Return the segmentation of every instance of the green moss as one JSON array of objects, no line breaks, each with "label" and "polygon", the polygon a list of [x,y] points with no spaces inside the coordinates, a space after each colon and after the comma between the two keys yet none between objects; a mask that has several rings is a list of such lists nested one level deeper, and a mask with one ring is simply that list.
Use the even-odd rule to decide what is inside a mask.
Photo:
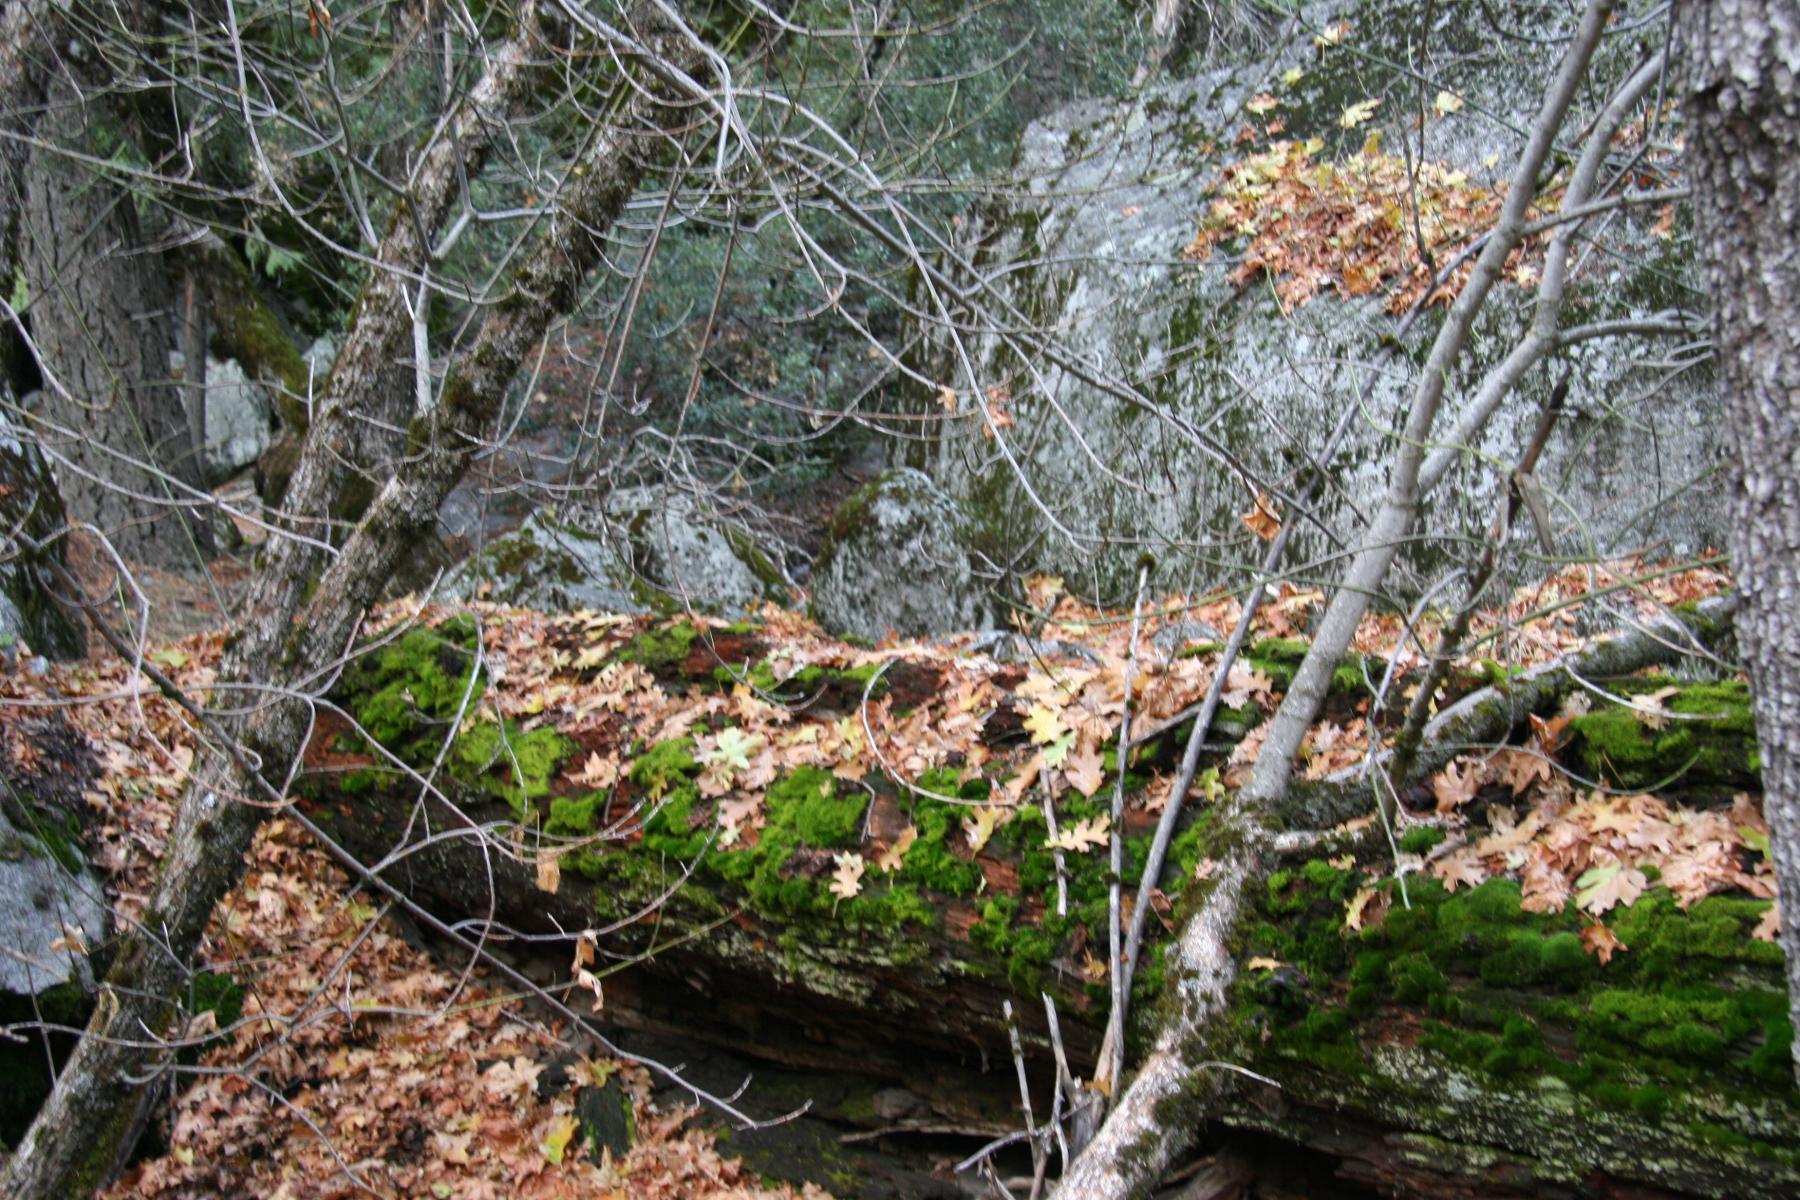
[{"label": "green moss", "polygon": [[[1293,679],[1310,648],[1310,643],[1299,639],[1267,638],[1259,641],[1244,652],[1245,659],[1254,669],[1269,677],[1279,689],[1284,690],[1291,686]],[[1335,667],[1329,689],[1332,694],[1353,695],[1366,691],[1365,664],[1361,655],[1351,653]]]},{"label": "green moss", "polygon": [[[1574,738],[1572,748],[1580,767],[1591,776],[1605,778],[1621,788],[1645,789],[1677,782],[1684,786],[1713,785],[1742,788],[1760,787],[1760,763],[1747,685],[1738,680],[1719,683],[1690,685],[1659,702],[1672,716],[1655,729],[1638,711],[1611,705],[1576,718],[1570,725]],[[1614,682],[1610,688],[1624,695],[1643,695],[1669,686],[1665,678],[1649,677]]]},{"label": "green moss", "polygon": [[[1395,905],[1379,925],[1354,934],[1342,929],[1344,906],[1326,896],[1368,880],[1310,864],[1269,876],[1233,945],[1241,960],[1260,954],[1296,968],[1251,973],[1233,991],[1235,1028],[1260,1055],[1365,1076],[1371,1071],[1362,1042],[1416,1026],[1418,1046],[1472,1073],[1569,1089],[1602,1106],[1646,1119],[1688,1119],[1686,1114],[1740,1113],[1759,1130],[1800,1105],[1792,1080],[1791,1045],[1778,949],[1748,936],[1767,903],[1713,896],[1682,913],[1667,889],[1656,888],[1608,920],[1628,947],[1604,966],[1584,951],[1579,934],[1584,920],[1571,909],[1547,914],[1523,911],[1517,884],[1498,879],[1452,896],[1433,878],[1409,877],[1410,909]],[[1344,951],[1334,959],[1320,927],[1335,933]],[[1792,1156],[1795,1150],[1773,1147],[1767,1153]]]},{"label": "green moss", "polygon": [[831,773],[816,767],[804,766],[797,769],[768,788],[765,801],[769,829],[791,829],[804,845],[820,848],[847,846],[855,843],[868,798],[860,792],[847,797],[837,795],[836,779]]},{"label": "green moss", "polygon": [[660,798],[644,821],[643,845],[648,850],[684,861],[692,860],[704,852],[709,841],[709,821],[695,815],[700,799],[698,791],[692,784],[681,783],[660,793]]},{"label": "green moss", "polygon": [[345,673],[338,691],[366,734],[403,758],[414,759],[441,743],[453,722],[476,706],[486,683],[476,668],[474,652],[477,628],[473,618],[459,615],[436,629],[418,627],[356,659]]},{"label": "green moss", "polygon": [[1399,840],[1399,849],[1406,854],[1423,855],[1444,841],[1447,835],[1443,829],[1437,827],[1420,825],[1409,829]]},{"label": "green moss", "polygon": [[699,769],[693,754],[696,745],[691,738],[683,737],[656,743],[634,760],[627,773],[631,782],[653,800],[660,798],[670,787],[691,778]]},{"label": "green moss", "polygon": [[584,837],[596,828],[606,797],[600,793],[590,793],[581,797],[557,797],[552,799],[548,816],[542,829],[546,835],[576,838]]},{"label": "green moss", "polygon": [[633,662],[658,675],[680,674],[693,649],[695,642],[701,638],[702,630],[694,624],[684,621],[643,630],[614,655],[616,661]]},{"label": "green moss", "polygon": [[[949,895],[972,895],[982,885],[983,877],[977,866],[954,855],[949,848],[960,835],[961,819],[970,809],[909,792],[902,799],[918,837],[905,854],[899,874],[901,879],[932,891]],[[985,799],[988,793],[986,781],[973,780],[960,784],[955,770],[941,769],[925,772],[916,783],[922,791],[977,801]]]},{"label": "green moss", "polygon": [[450,760],[452,773],[463,781],[479,786],[506,800],[521,820],[528,820],[536,801],[548,797],[552,781],[572,750],[571,742],[549,726],[525,731],[509,720],[499,724],[482,722],[457,737]]}]

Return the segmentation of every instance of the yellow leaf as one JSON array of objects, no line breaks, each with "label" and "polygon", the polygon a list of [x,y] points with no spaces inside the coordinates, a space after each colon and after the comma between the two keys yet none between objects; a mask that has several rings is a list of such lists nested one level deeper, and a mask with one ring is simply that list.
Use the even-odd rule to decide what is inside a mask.
[{"label": "yellow leaf", "polygon": [[1024,727],[1031,735],[1032,742],[1041,745],[1048,745],[1057,741],[1070,731],[1062,719],[1060,713],[1042,704],[1033,704],[1024,721]]},{"label": "yellow leaf", "polygon": [[1462,109],[1464,101],[1449,91],[1440,90],[1436,95],[1433,105],[1436,112],[1441,116],[1456,112]]},{"label": "yellow leaf", "polygon": [[1296,83],[1304,76],[1304,72],[1300,67],[1296,66],[1289,69],[1281,75],[1281,82],[1285,85],[1292,85]]},{"label": "yellow leaf", "polygon": [[1339,45],[1350,31],[1351,26],[1349,20],[1340,20],[1329,25],[1318,35],[1314,39],[1314,45],[1320,47],[1333,47]]},{"label": "yellow leaf", "polygon": [[1353,129],[1371,119],[1376,108],[1380,103],[1380,98],[1371,98],[1348,106],[1339,117],[1337,122],[1342,129]]},{"label": "yellow leaf", "polygon": [[541,1149],[545,1158],[553,1164],[561,1164],[568,1145],[579,1125],[577,1118],[572,1114],[564,1114],[552,1120]]},{"label": "yellow leaf", "polygon": [[187,654],[176,648],[171,646],[162,648],[151,653],[150,660],[157,664],[177,669],[186,665],[189,660]]},{"label": "yellow leaf", "polygon": [[1278,969],[1284,965],[1280,960],[1268,957],[1253,957],[1246,963],[1246,970],[1273,970]]}]

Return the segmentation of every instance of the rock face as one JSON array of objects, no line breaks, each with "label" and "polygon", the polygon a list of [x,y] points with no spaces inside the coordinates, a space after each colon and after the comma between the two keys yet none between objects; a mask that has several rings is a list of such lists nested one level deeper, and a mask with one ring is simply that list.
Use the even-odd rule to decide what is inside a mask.
[{"label": "rock face", "polygon": [[[1324,467],[1330,484],[1298,530],[1289,563],[1306,563],[1353,545],[1384,488],[1397,430],[1445,308],[1427,309],[1393,355],[1377,353],[1397,326],[1378,294],[1350,298],[1329,287],[1310,303],[1284,310],[1266,274],[1233,284],[1239,242],[1227,242],[1204,264],[1183,261],[1222,168],[1281,140],[1320,139],[1313,161],[1348,172],[1373,129],[1391,151],[1419,154],[1416,84],[1377,65],[1411,61],[1408,46],[1431,45],[1431,85],[1455,92],[1462,109],[1426,120],[1423,154],[1485,186],[1504,179],[1537,103],[1556,56],[1497,46],[1475,6],[1343,1],[1307,4],[1263,55],[1142,93],[1136,100],[1078,102],[1029,127],[1018,152],[1019,195],[989,210],[969,240],[967,277],[988,313],[961,335],[974,373],[940,333],[926,372],[954,395],[958,419],[906,457],[969,507],[980,546],[996,560],[1064,574],[1072,587],[1122,599],[1146,549],[1161,562],[1160,586],[1214,583],[1223,565],[1257,562],[1263,546],[1240,520],[1259,491],[1290,494],[1345,412],[1356,409],[1348,439]],[[1569,405],[1537,474],[1548,494],[1558,554],[1604,553],[1655,544],[1677,553],[1722,543],[1723,513],[1708,480],[1716,458],[1717,396],[1709,366],[1678,353],[1680,340],[1614,336],[1580,341],[1533,371],[1425,503],[1428,533],[1481,536],[1558,374],[1570,374]],[[1608,220],[1580,261],[1561,328],[1704,307],[1693,287],[1691,231],[1653,228],[1653,213]],[[1478,381],[1518,340],[1532,321],[1536,283],[1506,282],[1488,298],[1435,430],[1448,440]],[[1344,17],[1355,51],[1314,44],[1314,33]],[[1338,118],[1364,97],[1378,101],[1371,121],[1346,131]],[[1441,571],[1429,554],[1411,554],[1415,588]],[[1612,80],[1629,68],[1615,46],[1596,73]],[[943,416],[949,392],[918,395],[918,409]]]},{"label": "rock face", "polygon": [[[91,810],[84,796],[96,773],[92,749],[56,712],[16,716],[0,730],[0,1027],[30,1028],[40,1024],[81,1028],[92,1005],[100,969],[88,955],[103,950],[109,929],[103,886],[84,861],[78,837],[81,819]],[[0,1038],[0,1143],[15,1144],[52,1084],[48,1056],[61,1060],[74,1045],[74,1035],[30,1032],[21,1039]]]},{"label": "rock face", "polygon": [[787,601],[787,585],[773,557],[747,532],[703,508],[690,496],[670,489],[642,487],[615,491],[601,508],[579,507],[560,517],[539,509],[516,531],[496,540],[450,574],[441,592],[455,598],[475,596],[548,611],[588,608],[609,612],[632,613],[690,608],[710,612],[743,611],[766,599]]},{"label": "rock face", "polygon": [[813,570],[813,608],[821,624],[834,633],[876,640],[891,632],[908,637],[981,627],[987,623],[986,589],[974,575],[964,539],[965,521],[956,503],[919,470],[901,469],[886,473],[851,495],[835,515]]},{"label": "rock face", "polygon": [[[19,534],[41,543],[55,538],[65,521],[61,499],[48,466],[36,445],[19,436],[19,430],[0,411],[0,538],[0,648],[0,653],[16,654],[20,641],[42,654],[60,658],[78,656],[85,651],[85,636],[70,615],[52,599],[39,572],[42,555],[27,549]],[[56,540],[41,553],[61,557],[61,543]]]},{"label": "rock face", "polygon": [[[35,831],[22,830],[7,814],[12,805],[0,805],[0,1026],[44,1024],[81,1027],[95,991],[95,969],[79,946],[100,947],[108,931],[101,885],[81,861],[70,838],[40,822]],[[50,1088],[44,1041],[28,1035],[23,1041],[0,1040],[0,1141],[16,1142]],[[67,1053],[72,1039],[52,1033],[48,1040],[59,1058]]]}]

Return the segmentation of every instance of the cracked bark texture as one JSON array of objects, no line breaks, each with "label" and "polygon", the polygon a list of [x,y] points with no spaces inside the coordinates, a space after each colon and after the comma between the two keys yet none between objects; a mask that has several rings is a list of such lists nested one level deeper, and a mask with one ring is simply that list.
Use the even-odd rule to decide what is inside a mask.
[{"label": "cracked bark texture", "polygon": [[[1732,567],[1743,599],[1738,624],[1762,752],[1765,813],[1772,829],[1792,1016],[1800,1026],[1800,233],[1800,5],[1793,0],[1682,0],[1676,5],[1677,51],[1686,74],[1687,163],[1692,180],[1699,253],[1715,302],[1715,328],[1724,381]],[[1796,1075],[1800,1078],[1800,1046],[1796,1044]]]},{"label": "cracked bark texture", "polygon": [[[40,435],[58,457],[58,476],[69,516],[101,529],[125,558],[160,566],[177,566],[211,550],[210,522],[194,501],[202,486],[199,452],[191,436],[181,389],[170,375],[169,351],[175,347],[176,311],[161,255],[148,247],[132,195],[92,169],[39,148],[26,163],[20,258],[29,290],[31,330],[47,376],[43,414],[62,430]],[[88,140],[82,100],[66,82],[53,84],[37,131],[48,142],[85,151]]]}]

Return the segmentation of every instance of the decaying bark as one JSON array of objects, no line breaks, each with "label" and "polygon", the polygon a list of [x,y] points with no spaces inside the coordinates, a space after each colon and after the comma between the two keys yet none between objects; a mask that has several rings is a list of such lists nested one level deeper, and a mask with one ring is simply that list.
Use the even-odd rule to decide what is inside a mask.
[{"label": "decaying bark", "polygon": [[1800,1024],[1800,915],[1800,238],[1800,20],[1800,9],[1790,0],[1684,0],[1676,5],[1679,49],[1686,71],[1687,160],[1693,179],[1698,243],[1716,305],[1717,336],[1725,384],[1725,432],[1730,452],[1731,547],[1734,573],[1742,594],[1741,635],[1763,753],[1765,803],[1779,879],[1791,1012]]},{"label": "decaying bark", "polygon": [[[586,273],[600,258],[604,237],[676,119],[669,95],[698,57],[692,42],[677,33],[664,39],[669,58],[610,128],[597,129],[566,179],[560,207],[516,272],[512,298],[502,303],[455,362],[439,406],[413,429],[416,453],[384,488],[322,577],[317,572],[321,543],[309,536],[279,540],[253,590],[245,622],[220,667],[219,678],[304,693],[316,689],[318,667],[337,658],[411,542],[432,526],[439,504],[462,473],[525,354],[575,299]],[[236,879],[267,802],[278,799],[311,721],[311,709],[302,699],[276,699],[246,713],[220,717],[216,733],[242,749],[210,753],[184,794],[161,872],[140,924],[123,939],[93,1019],[46,1105],[0,1175],[0,1191],[17,1198],[58,1198],[92,1193],[127,1151],[142,1090],[123,1083],[152,1074],[164,1057],[157,1044],[177,1014],[171,1003],[216,902]],[[373,274],[290,492],[294,510],[309,516],[329,511],[359,394],[383,364],[381,353],[407,331],[401,272],[425,246],[415,216],[421,209],[441,216],[456,188],[457,154],[446,149],[428,152],[415,179],[421,202],[406,219],[396,221]],[[537,37],[527,4],[516,36],[498,52],[468,111],[471,121],[498,118]]]}]

